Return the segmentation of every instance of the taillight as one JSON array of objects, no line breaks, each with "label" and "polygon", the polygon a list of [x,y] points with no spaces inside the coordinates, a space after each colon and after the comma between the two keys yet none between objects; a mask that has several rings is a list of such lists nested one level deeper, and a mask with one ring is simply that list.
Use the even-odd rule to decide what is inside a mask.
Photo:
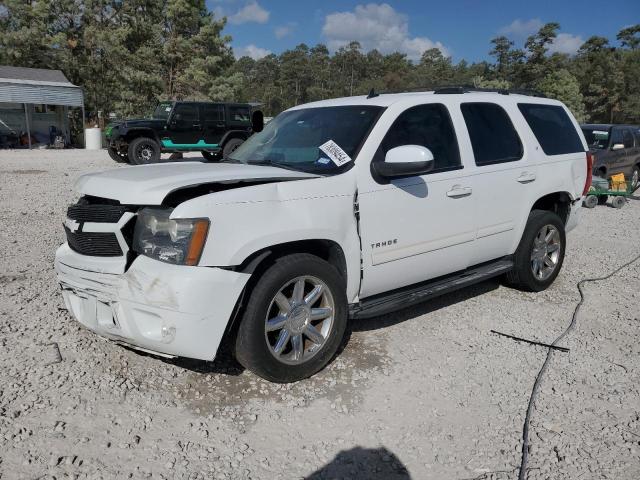
[{"label": "taillight", "polygon": [[592,182],[592,175],[594,159],[592,152],[586,152],[586,162],[587,172],[584,189],[582,196],[586,196],[591,186]]}]

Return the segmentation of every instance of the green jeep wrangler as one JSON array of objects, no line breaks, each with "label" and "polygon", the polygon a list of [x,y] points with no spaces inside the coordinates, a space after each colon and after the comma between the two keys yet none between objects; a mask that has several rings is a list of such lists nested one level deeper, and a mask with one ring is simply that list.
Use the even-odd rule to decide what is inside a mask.
[{"label": "green jeep wrangler", "polygon": [[110,158],[118,162],[127,162],[138,165],[159,162],[161,152],[177,153],[199,151],[207,161],[216,161],[230,154],[254,132],[262,131],[264,119],[261,110],[256,110],[249,104],[175,101],[161,102],[155,109],[151,117],[146,119],[129,119],[110,123],[105,130]]}]

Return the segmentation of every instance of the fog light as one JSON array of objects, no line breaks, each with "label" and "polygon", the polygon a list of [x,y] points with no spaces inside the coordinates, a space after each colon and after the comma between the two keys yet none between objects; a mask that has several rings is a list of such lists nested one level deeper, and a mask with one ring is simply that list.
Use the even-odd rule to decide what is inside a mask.
[{"label": "fog light", "polygon": [[175,327],[169,327],[163,326],[161,330],[162,342],[165,343],[170,343],[175,339],[175,335],[176,331]]}]

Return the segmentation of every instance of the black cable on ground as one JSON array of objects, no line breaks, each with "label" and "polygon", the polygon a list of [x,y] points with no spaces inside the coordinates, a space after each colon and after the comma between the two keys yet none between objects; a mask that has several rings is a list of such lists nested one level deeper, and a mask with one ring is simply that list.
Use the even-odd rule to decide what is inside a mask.
[{"label": "black cable on ground", "polygon": [[[518,480],[525,480],[526,476],[529,450],[530,445],[529,436],[529,431],[530,421],[534,404],[543,376],[547,369],[554,351],[554,348],[549,348],[544,362],[536,377],[530,397],[524,423],[523,432],[523,442],[521,462],[519,471]],[[573,330],[576,324],[578,313],[583,303],[585,298],[582,286],[587,283],[602,281],[608,279],[614,275],[640,259],[640,254],[634,258],[606,275],[601,277],[582,279],[577,283],[577,287],[580,294],[580,300],[576,306],[570,324],[550,345],[556,346],[565,336]]]}]

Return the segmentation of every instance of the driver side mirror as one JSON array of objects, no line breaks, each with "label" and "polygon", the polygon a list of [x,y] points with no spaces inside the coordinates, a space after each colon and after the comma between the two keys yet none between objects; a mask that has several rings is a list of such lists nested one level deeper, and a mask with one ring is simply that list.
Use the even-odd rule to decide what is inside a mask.
[{"label": "driver side mirror", "polygon": [[614,151],[624,149],[624,144],[620,143],[615,143],[610,149]]},{"label": "driver side mirror", "polygon": [[404,145],[389,150],[386,154],[384,162],[373,162],[372,167],[376,174],[385,178],[400,178],[423,175],[431,171],[434,166],[434,157],[431,151],[427,147],[416,145]]}]

